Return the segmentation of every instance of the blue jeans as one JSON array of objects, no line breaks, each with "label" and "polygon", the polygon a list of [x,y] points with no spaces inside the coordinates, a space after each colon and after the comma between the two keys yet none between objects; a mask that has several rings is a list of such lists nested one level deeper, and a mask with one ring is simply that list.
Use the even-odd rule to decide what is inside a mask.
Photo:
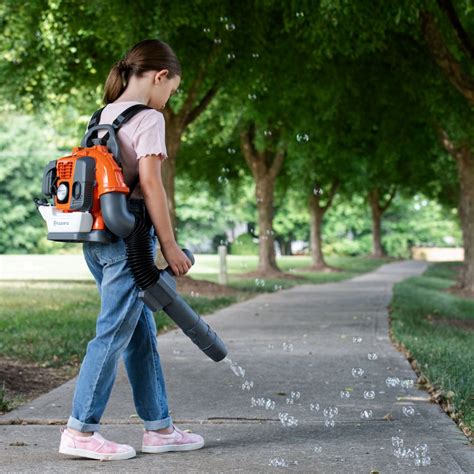
[{"label": "blue jeans", "polygon": [[[123,355],[124,363],[132,389],[134,402],[138,416],[143,420],[145,429],[154,430],[166,428],[172,425],[172,420],[169,415],[165,383],[157,349],[156,326],[152,311],[137,297],[139,291],[134,282],[131,271],[127,263],[125,244],[122,238],[116,242],[109,244],[90,242],[83,243],[83,251],[86,262],[96,282],[101,299],[101,307],[96,324],[96,336],[88,343],[86,354],[82,362],[76,385],[72,406],[72,413],[68,420],[67,426],[82,432],[99,431],[99,422],[110,396],[117,372],[119,359]],[[149,234],[156,259],[157,238],[153,235],[153,226]]]}]

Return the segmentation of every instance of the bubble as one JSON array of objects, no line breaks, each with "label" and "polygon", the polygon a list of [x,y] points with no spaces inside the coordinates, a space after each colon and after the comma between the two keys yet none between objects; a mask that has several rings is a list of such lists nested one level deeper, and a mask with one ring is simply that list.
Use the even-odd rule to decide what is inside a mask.
[{"label": "bubble", "polygon": [[364,391],[364,399],[374,399],[375,397],[375,391],[371,390],[366,390],[368,391]]},{"label": "bubble", "polygon": [[255,100],[257,99],[257,95],[253,93],[249,93],[248,96],[249,99],[251,100]]},{"label": "bubble", "polygon": [[264,132],[264,136],[267,137],[273,136],[272,135],[272,131],[270,130],[265,130]]},{"label": "bubble", "polygon": [[367,358],[368,356],[368,360],[377,360],[378,358],[377,354],[374,352],[370,352],[372,353],[368,353]]},{"label": "bubble", "polygon": [[286,398],[286,403],[289,404],[293,404],[294,402],[295,401],[291,398]]},{"label": "bubble", "polygon": [[395,387],[399,385],[400,383],[400,379],[397,377],[387,377],[385,382],[388,387]]},{"label": "bubble", "polygon": [[253,53],[252,54],[252,58],[257,59],[259,58],[259,53],[257,52]]},{"label": "bubble", "polygon": [[309,141],[309,135],[305,133],[298,133],[296,136],[297,141],[300,143],[305,143]]},{"label": "bubble", "polygon": [[320,407],[319,403],[312,403],[308,406],[310,407],[310,411],[313,411],[318,412],[320,409]]},{"label": "bubble", "polygon": [[270,409],[273,410],[275,409],[275,401],[270,400],[272,399],[267,399],[267,401],[265,403],[265,409],[268,410]]},{"label": "bubble", "polygon": [[317,445],[313,448],[313,452],[318,453],[318,454],[322,452],[322,447],[318,445]]},{"label": "bubble", "polygon": [[417,444],[415,447],[415,455],[421,457],[426,455],[428,451],[428,447],[426,443],[420,443],[422,444]]},{"label": "bubble", "polygon": [[215,44],[221,44],[222,42],[222,40],[221,39],[217,37],[218,38],[214,38],[214,40],[213,40]]},{"label": "bubble", "polygon": [[363,376],[365,372],[364,371],[362,368],[352,368],[351,372],[353,377],[357,378]]},{"label": "bubble", "polygon": [[358,343],[362,342],[362,337],[358,336],[356,336],[352,338],[352,342],[354,343]]},{"label": "bubble", "polygon": [[218,182],[221,184],[228,184],[228,180],[229,181],[227,177],[223,176],[219,176],[218,178]]},{"label": "bubble", "polygon": [[298,400],[301,396],[301,393],[299,392],[291,391],[290,395],[294,400]]},{"label": "bubble", "polygon": [[210,28],[203,28],[203,32],[206,33],[210,33],[211,29],[210,31]]},{"label": "bubble", "polygon": [[338,413],[338,408],[336,407],[331,407],[331,406],[324,409],[323,412],[324,417],[328,418],[332,418],[336,416]]},{"label": "bubble", "polygon": [[253,387],[255,382],[246,380],[245,381],[242,385],[242,390],[246,390],[250,391]]},{"label": "bubble", "polygon": [[373,413],[372,410],[368,409],[369,410],[365,409],[367,410],[362,410],[360,413],[360,418],[363,419],[369,419],[373,417]]},{"label": "bubble", "polygon": [[225,22],[229,19],[225,16],[221,16],[219,19],[220,22]]},{"label": "bubble", "polygon": [[232,52],[227,54],[227,59],[231,60],[235,59],[236,55],[235,57],[235,53]]},{"label": "bubble", "polygon": [[391,438],[392,446],[397,447],[403,447],[403,439],[397,436]]},{"label": "bubble", "polygon": [[298,420],[292,416],[291,417],[288,413],[284,413],[280,412],[278,415],[278,417],[280,421],[284,427],[290,427],[297,426],[298,424]]},{"label": "bubble", "polygon": [[283,458],[275,457],[277,458],[274,458],[270,459],[269,464],[270,466],[275,467],[289,467],[289,463]]},{"label": "bubble", "polygon": [[333,419],[326,419],[325,422],[325,426],[328,427],[334,427],[335,425],[335,420]]},{"label": "bubble", "polygon": [[344,399],[346,399],[350,398],[351,394],[348,390],[341,390],[340,393],[340,397]]},{"label": "bubble", "polygon": [[225,25],[225,29],[228,31],[234,31],[236,28],[235,24],[231,23],[229,23]]},{"label": "bubble", "polygon": [[403,406],[402,410],[404,415],[408,417],[411,417],[415,415],[415,409],[413,406],[409,405],[410,406]]},{"label": "bubble", "polygon": [[227,167],[223,167],[221,171],[224,173],[227,173],[231,170]]},{"label": "bubble", "polygon": [[296,12],[296,17],[299,18],[303,18],[304,16],[304,12],[300,11],[302,12]]},{"label": "bubble", "polygon": [[294,347],[292,343],[283,342],[282,346],[284,351],[291,352],[294,350]]},{"label": "bubble", "polygon": [[234,154],[236,153],[236,149],[232,148],[228,147],[230,148],[227,148],[227,153],[230,154]]},{"label": "bubble", "polygon": [[400,386],[407,389],[409,388],[413,388],[414,384],[414,380],[410,379],[404,379],[400,381]]}]

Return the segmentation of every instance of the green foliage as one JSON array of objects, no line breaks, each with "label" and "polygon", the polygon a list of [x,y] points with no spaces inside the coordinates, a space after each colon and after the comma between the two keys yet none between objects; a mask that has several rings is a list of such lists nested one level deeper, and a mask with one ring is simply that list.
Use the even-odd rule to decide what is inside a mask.
[{"label": "green foliage", "polygon": [[242,234],[237,237],[230,245],[230,253],[233,255],[259,255],[259,248],[258,244],[254,242],[254,237],[247,233],[246,234]]},{"label": "green foliage", "polygon": [[432,265],[423,276],[409,279],[395,285],[391,316],[393,336],[408,349],[431,384],[447,393],[449,390],[455,394],[452,400],[455,409],[470,428],[474,429],[474,401],[471,396],[474,391],[474,353],[471,333],[467,328],[474,320],[474,301],[458,297],[446,291],[455,281],[454,273],[461,268],[459,264],[441,264]]}]

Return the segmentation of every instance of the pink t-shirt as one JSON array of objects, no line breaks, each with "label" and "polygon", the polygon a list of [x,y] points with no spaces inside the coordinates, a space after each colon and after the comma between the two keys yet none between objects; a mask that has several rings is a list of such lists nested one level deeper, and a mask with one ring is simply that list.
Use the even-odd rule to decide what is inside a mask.
[{"label": "pink t-shirt", "polygon": [[[138,161],[140,158],[150,154],[155,154],[160,156],[161,160],[165,160],[167,156],[165,140],[165,123],[163,114],[154,109],[140,111],[127,122],[120,127],[117,136],[122,161],[124,178],[127,185],[131,186],[138,173]],[[110,103],[102,110],[99,124],[110,124],[125,110],[131,106],[141,102],[129,101]],[[131,196],[133,199],[140,199],[144,197],[138,182]],[[98,137],[101,138],[106,132],[106,130],[99,130]]]}]

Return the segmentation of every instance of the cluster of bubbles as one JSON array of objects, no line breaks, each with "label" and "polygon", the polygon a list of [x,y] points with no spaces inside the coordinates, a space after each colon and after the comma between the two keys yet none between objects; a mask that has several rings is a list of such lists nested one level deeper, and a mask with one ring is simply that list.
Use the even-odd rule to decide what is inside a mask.
[{"label": "cluster of bubbles", "polygon": [[293,405],[296,400],[300,399],[301,395],[301,393],[296,391],[291,391],[290,396],[289,398],[286,398],[286,403],[289,404]]},{"label": "cluster of bubbles", "polygon": [[246,390],[250,391],[253,387],[255,382],[246,380],[245,381],[242,385],[242,390]]},{"label": "cluster of bubbles", "polygon": [[415,409],[413,406],[409,405],[410,406],[403,406],[402,410],[404,415],[408,417],[411,417],[415,415]]},{"label": "cluster of bubbles", "polygon": [[351,397],[351,394],[349,390],[345,389],[340,391],[340,397],[343,399],[347,399]]},{"label": "cluster of bubbles", "polygon": [[364,397],[364,399],[371,400],[375,398],[375,391],[371,390],[366,390],[363,395]]},{"label": "cluster of bubbles", "polygon": [[248,97],[251,100],[255,100],[257,99],[257,95],[254,93],[250,93],[249,92]]},{"label": "cluster of bubbles", "polygon": [[352,368],[351,371],[353,377],[356,378],[361,377],[363,376],[365,372],[364,369],[360,368]]},{"label": "cluster of bubbles", "polygon": [[280,421],[284,427],[294,427],[298,425],[298,420],[294,417],[288,414],[289,413],[278,412],[278,417]]},{"label": "cluster of bubbles", "polygon": [[257,59],[259,58],[259,54],[258,52],[254,52],[253,54],[252,52],[252,58]]},{"label": "cluster of bubbles", "polygon": [[316,195],[322,195],[323,193],[323,189],[318,187],[314,187],[313,190],[313,194]]},{"label": "cluster of bubbles", "polygon": [[318,412],[320,410],[320,406],[319,403],[310,403],[309,407],[310,409],[310,411],[314,412]]},{"label": "cluster of bubbles", "polygon": [[304,16],[304,12],[300,11],[301,12],[296,12],[296,17],[299,18],[303,18]]},{"label": "cluster of bubbles", "polygon": [[397,377],[393,377],[389,376],[391,377],[387,377],[385,381],[388,388],[389,387],[395,387],[399,385],[400,383],[400,379]]},{"label": "cluster of bubbles", "polygon": [[283,342],[282,344],[283,350],[289,352],[293,352],[294,348],[293,344],[288,342]]},{"label": "cluster of bubbles", "polygon": [[323,411],[323,415],[325,418],[325,426],[328,427],[333,427],[335,426],[335,422],[334,418],[338,413],[338,408],[336,407],[330,407],[332,406],[325,408]]},{"label": "cluster of bubbles", "polygon": [[227,185],[229,181],[227,177],[225,176],[220,175],[218,178],[218,181],[220,184]]},{"label": "cluster of bubbles", "polygon": [[234,60],[236,58],[235,53],[231,52],[227,54],[227,59],[232,60]]},{"label": "cluster of bubbles", "polygon": [[365,409],[360,412],[360,418],[363,419],[368,419],[372,418],[373,414],[373,411],[370,409]]},{"label": "cluster of bubbles", "polygon": [[236,149],[231,147],[230,147],[228,148],[227,149],[227,153],[230,154],[236,154]]},{"label": "cluster of bubbles", "polygon": [[309,141],[309,135],[305,133],[298,133],[296,136],[297,141],[300,143],[305,143]]},{"label": "cluster of bubbles", "polygon": [[266,282],[265,281],[264,279],[256,278],[255,281],[255,285],[258,287],[264,287]]},{"label": "cluster of bubbles", "polygon": [[244,369],[240,366],[232,361],[230,358],[226,357],[226,358],[222,359],[229,364],[231,369],[236,376],[241,377],[245,377],[245,369]]},{"label": "cluster of bubbles", "polygon": [[271,137],[272,135],[272,131],[270,130],[264,130],[264,136],[267,137]]},{"label": "cluster of bubbles", "polygon": [[369,360],[376,360],[378,359],[378,355],[374,352],[371,352],[367,354],[368,361]]},{"label": "cluster of bubbles", "polygon": [[277,403],[269,398],[266,399],[262,397],[259,398],[251,397],[251,407],[262,407],[266,409],[267,410],[274,410]]},{"label": "cluster of bubbles", "polygon": [[428,455],[428,447],[426,443],[421,443],[417,444],[414,448],[410,448],[404,447],[404,440],[397,436],[393,437],[392,438],[393,454],[400,459],[414,459],[414,466],[427,466],[431,464],[431,459]]},{"label": "cluster of bubbles", "polygon": [[270,460],[268,465],[274,467],[289,467],[290,465],[291,464],[298,465],[298,461],[292,461],[294,462],[287,461],[283,458],[277,457],[270,459]]},{"label": "cluster of bubbles", "polygon": [[352,342],[355,343],[361,343],[362,341],[362,337],[358,336],[354,336],[353,338],[352,336]]}]

